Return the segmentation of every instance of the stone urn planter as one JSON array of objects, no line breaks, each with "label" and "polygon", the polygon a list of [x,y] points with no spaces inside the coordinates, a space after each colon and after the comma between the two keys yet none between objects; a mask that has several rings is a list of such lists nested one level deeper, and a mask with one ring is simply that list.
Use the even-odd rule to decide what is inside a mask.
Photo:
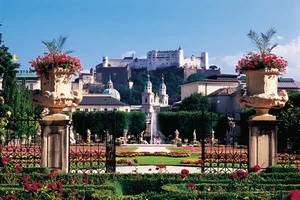
[{"label": "stone urn planter", "polygon": [[283,72],[284,72],[287,66],[287,62],[283,58],[271,53],[251,53],[240,59],[236,68],[236,72],[242,73],[246,75],[246,93],[237,98],[242,108],[243,107],[248,107],[256,109],[256,115],[251,119],[264,120],[275,120],[276,118],[268,113],[271,108],[279,108],[284,106],[288,99],[287,91],[282,91],[278,92],[278,76]]},{"label": "stone urn planter", "polygon": [[76,107],[82,98],[80,92],[76,90],[72,91],[71,84],[71,79],[72,75],[68,70],[57,68],[48,71],[40,76],[41,82],[41,90],[35,91],[34,98],[34,103],[40,105],[49,109],[50,114],[61,113],[64,108],[69,108]]},{"label": "stone urn planter", "polygon": [[56,52],[54,53],[45,53],[44,56],[40,56],[34,60],[30,62],[32,66],[36,71],[41,81],[41,90],[34,90],[33,103],[49,109],[49,112],[44,112],[42,118],[39,122],[41,127],[41,166],[59,170],[61,172],[67,173],[69,169],[69,158],[70,130],[70,120],[69,116],[62,113],[64,108],[75,108],[81,100],[81,95],[79,91],[72,91],[71,79],[73,74],[79,73],[82,68],[79,59],[68,55],[65,53]]},{"label": "stone urn planter", "polygon": [[277,69],[259,69],[257,70],[243,70],[246,75],[246,94],[240,97],[239,98],[239,102],[242,107],[253,107],[256,111],[256,116],[252,119],[261,119],[259,120],[267,119],[265,120],[272,119],[277,119],[268,113],[271,108],[279,108],[284,106],[288,99],[288,96],[285,90],[278,92],[278,77],[279,73]]}]

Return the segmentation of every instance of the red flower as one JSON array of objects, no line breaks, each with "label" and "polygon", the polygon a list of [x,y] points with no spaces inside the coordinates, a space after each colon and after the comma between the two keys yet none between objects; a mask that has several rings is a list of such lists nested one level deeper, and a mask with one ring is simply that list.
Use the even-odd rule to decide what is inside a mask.
[{"label": "red flower", "polygon": [[286,200],[299,200],[300,198],[300,190],[294,190],[289,192],[287,198],[286,196]]},{"label": "red flower", "polygon": [[22,166],[18,165],[16,165],[15,168],[15,172],[17,173],[21,173],[23,170]]},{"label": "red flower", "polygon": [[156,169],[158,170],[159,169],[166,169],[166,165],[164,164],[158,164],[160,165],[156,165]]},{"label": "red flower", "polygon": [[58,174],[56,169],[53,169],[50,171],[50,175],[49,173],[48,178],[53,178],[57,176]]},{"label": "red flower", "polygon": [[30,192],[35,192],[39,189],[42,188],[43,184],[39,182],[35,183],[31,183],[33,184],[27,183],[24,184],[24,189]]},{"label": "red flower", "polygon": [[186,187],[192,189],[196,189],[196,185],[194,183],[188,182],[190,183],[186,183]]},{"label": "red flower", "polygon": [[28,183],[29,183],[29,181],[30,177],[28,176],[24,176],[23,179],[23,184]]},{"label": "red flower", "polygon": [[238,179],[242,180],[248,177],[248,173],[246,171],[242,170],[237,170],[231,173],[231,177],[234,179]]},{"label": "red flower", "polygon": [[200,159],[199,161],[198,159],[198,165],[203,166],[204,166],[204,161]]},{"label": "red flower", "polygon": [[54,183],[50,183],[48,186],[48,189],[58,191],[60,193],[64,192],[63,191],[63,185],[59,182],[52,182]]},{"label": "red flower", "polygon": [[257,172],[261,170],[261,167],[258,165],[256,165],[252,167],[249,169],[249,172]]},{"label": "red flower", "polygon": [[3,166],[4,167],[5,167],[11,159],[8,157],[3,157],[1,158],[1,162]]},{"label": "red flower", "polygon": [[0,196],[0,200],[17,200],[17,198],[15,194],[12,194],[1,198]]},{"label": "red flower", "polygon": [[189,170],[185,169],[183,169],[182,168],[181,173],[182,178],[184,178],[188,176],[189,174]]},{"label": "red flower", "polygon": [[129,167],[130,166],[132,165],[132,161],[131,160],[127,160],[126,163]]}]

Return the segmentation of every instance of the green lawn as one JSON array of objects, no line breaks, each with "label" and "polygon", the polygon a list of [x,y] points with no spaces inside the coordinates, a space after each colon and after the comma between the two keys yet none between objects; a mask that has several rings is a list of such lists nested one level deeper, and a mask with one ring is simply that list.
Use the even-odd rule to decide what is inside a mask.
[{"label": "green lawn", "polygon": [[192,151],[190,150],[181,149],[177,147],[167,147],[167,149],[171,152],[187,153],[192,153]]},{"label": "green lawn", "polygon": [[152,165],[161,164],[172,165],[176,165],[180,164],[181,159],[182,160],[193,159],[198,159],[198,157],[197,156],[183,157],[176,157],[158,156],[138,156],[134,157],[123,157],[119,159],[128,160],[132,160],[137,159],[138,162],[137,165]]}]

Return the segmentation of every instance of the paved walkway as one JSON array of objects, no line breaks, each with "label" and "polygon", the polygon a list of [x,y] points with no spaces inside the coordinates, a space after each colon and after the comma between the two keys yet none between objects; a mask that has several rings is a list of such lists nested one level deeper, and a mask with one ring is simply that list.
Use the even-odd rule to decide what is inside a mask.
[{"label": "paved walkway", "polygon": [[189,170],[189,173],[201,173],[201,169],[197,167],[193,167],[177,166],[165,166],[167,167],[162,169],[156,168],[158,167],[154,165],[151,165],[147,166],[119,166],[116,168],[116,172],[118,173],[125,174],[133,173],[146,174],[161,173],[165,173],[180,174],[182,169],[186,169]]},{"label": "paved walkway", "polygon": [[[201,168],[199,167],[179,166],[166,166],[166,168],[159,169],[156,165],[148,165],[146,166],[117,166],[116,169],[116,173],[125,174],[133,174],[137,173],[142,174],[166,173],[176,174],[180,174],[182,169],[186,169],[189,170],[189,173],[201,173]],[[205,173],[230,173],[238,169],[228,168],[224,169],[222,168],[207,168],[206,170],[205,168]],[[80,174],[85,173],[92,174],[105,173],[104,169],[99,171],[97,170],[79,170],[76,172],[75,170],[71,170],[71,173],[78,173]]]},{"label": "paved walkway", "polygon": [[152,146],[141,146],[139,147],[134,151],[139,152],[152,152],[150,153],[157,152],[171,152],[165,147],[158,146],[154,146],[150,145]]}]

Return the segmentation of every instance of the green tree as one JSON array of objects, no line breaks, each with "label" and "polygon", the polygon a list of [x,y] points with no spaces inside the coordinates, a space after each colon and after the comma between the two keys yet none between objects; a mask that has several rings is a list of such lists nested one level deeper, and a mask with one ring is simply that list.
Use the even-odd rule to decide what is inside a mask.
[{"label": "green tree", "polygon": [[280,112],[278,112],[277,117],[278,119],[282,121],[281,125],[279,126],[278,137],[279,144],[279,148],[283,150],[293,151],[293,153],[300,153],[300,142],[299,144],[300,138],[300,107],[292,107],[285,109]]},{"label": "green tree", "polygon": [[192,74],[187,78],[186,82],[190,82],[202,80],[206,78],[206,76],[198,73],[194,73],[196,74]]},{"label": "green tree", "polygon": [[207,111],[209,106],[207,97],[203,96],[200,94],[194,93],[189,97],[185,98],[182,102],[179,108],[180,111]]},{"label": "green tree", "polygon": [[16,92],[14,96],[14,105],[13,110],[14,116],[15,122],[14,120],[15,125],[14,130],[15,128],[15,135],[20,136],[27,136],[31,135],[31,136],[35,135],[37,129],[39,125],[38,124],[35,117],[35,110],[32,104],[31,97],[31,93],[26,86],[25,81],[24,79],[21,84],[22,85],[19,85],[15,91]]},{"label": "green tree", "polygon": [[145,113],[141,112],[131,112],[130,115],[130,121],[129,128],[129,132],[135,136],[138,136],[142,131],[146,129],[146,117]]},{"label": "green tree", "polygon": [[290,94],[289,97],[290,104],[291,104],[295,107],[300,107],[300,92],[294,92]]},{"label": "green tree", "polygon": [[12,114],[7,127],[10,131],[7,132],[11,134],[10,137],[25,135],[33,135],[37,127],[37,122],[33,121],[34,117],[34,111],[31,100],[31,94],[25,86],[25,82],[22,83],[20,87],[17,84],[16,78],[16,74],[19,64],[13,62],[12,59],[13,58],[12,54],[8,52],[8,47],[1,45],[0,50],[0,74],[3,78],[2,83],[2,92],[4,103],[1,107],[2,114],[8,111],[12,111]]},{"label": "green tree", "polygon": [[11,107],[15,106],[14,105],[13,98],[13,93],[15,92],[16,88],[16,73],[19,66],[19,64],[13,62],[12,59],[13,58],[12,54],[8,52],[9,48],[1,44],[0,51],[0,76],[3,77],[2,82],[2,95],[4,99],[6,105],[8,105]]}]

